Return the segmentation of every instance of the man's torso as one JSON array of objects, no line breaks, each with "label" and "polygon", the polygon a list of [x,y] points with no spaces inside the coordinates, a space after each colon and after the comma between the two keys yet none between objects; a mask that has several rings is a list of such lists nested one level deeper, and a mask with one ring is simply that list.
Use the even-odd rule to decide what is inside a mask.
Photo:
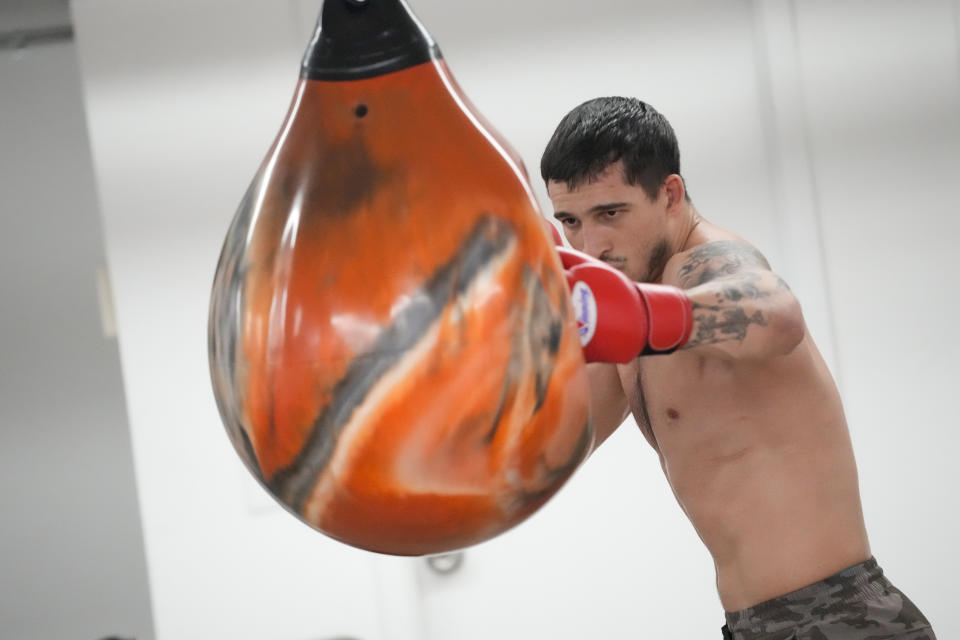
[{"label": "man's torso", "polygon": [[641,357],[617,369],[634,418],[651,446],[659,453],[663,469],[678,501],[714,558],[721,600],[728,611],[738,610],[809,584],[870,557],[863,519],[854,457],[839,395],[828,369],[809,334],[791,353],[770,359],[750,361],[705,357],[692,350],[665,356]]}]

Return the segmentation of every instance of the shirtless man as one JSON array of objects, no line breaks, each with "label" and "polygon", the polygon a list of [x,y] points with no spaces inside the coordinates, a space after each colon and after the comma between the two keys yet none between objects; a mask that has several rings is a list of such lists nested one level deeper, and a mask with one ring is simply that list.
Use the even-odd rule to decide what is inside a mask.
[{"label": "shirtless man", "polygon": [[[575,296],[580,281],[596,296],[598,328],[586,350],[591,383],[591,406],[598,446],[631,412],[649,444],[655,449],[674,494],[714,559],[720,600],[726,612],[725,639],[935,639],[929,623],[909,599],[889,583],[871,555],[861,507],[856,466],[841,401],[831,374],[806,329],[798,300],[754,246],[703,218],[689,198],[680,171],[677,140],[667,120],[650,106],[631,98],[600,98],[577,107],[562,120],[544,152],[541,169],[555,213],[571,246],[586,256],[567,251],[563,258]],[[692,312],[685,321],[675,309],[678,299]],[[611,267],[625,276],[609,279]],[[672,285],[660,289],[642,283]]]}]

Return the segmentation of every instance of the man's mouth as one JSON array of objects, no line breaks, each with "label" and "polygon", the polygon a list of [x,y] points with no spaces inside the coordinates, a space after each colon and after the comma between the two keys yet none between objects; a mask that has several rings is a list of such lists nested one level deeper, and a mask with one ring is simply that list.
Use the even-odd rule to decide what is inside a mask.
[{"label": "man's mouth", "polygon": [[613,268],[617,269],[622,271],[626,264],[626,260],[621,258],[609,259],[611,258],[603,258],[602,261],[607,264]]}]

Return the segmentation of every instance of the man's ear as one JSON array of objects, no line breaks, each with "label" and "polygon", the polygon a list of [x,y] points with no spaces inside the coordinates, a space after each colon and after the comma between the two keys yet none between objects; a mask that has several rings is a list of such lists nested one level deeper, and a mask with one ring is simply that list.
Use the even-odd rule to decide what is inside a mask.
[{"label": "man's ear", "polygon": [[677,174],[671,174],[665,179],[661,188],[663,189],[667,198],[667,212],[672,212],[679,209],[679,205],[685,201],[685,187],[684,182],[681,176]]}]

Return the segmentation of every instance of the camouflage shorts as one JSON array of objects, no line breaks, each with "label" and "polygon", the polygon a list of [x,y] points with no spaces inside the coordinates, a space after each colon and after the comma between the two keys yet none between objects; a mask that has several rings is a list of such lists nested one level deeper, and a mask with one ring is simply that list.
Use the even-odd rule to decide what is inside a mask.
[{"label": "camouflage shorts", "polygon": [[734,613],[726,613],[727,625],[723,627],[724,639],[731,640],[937,640],[929,622],[914,604],[885,578],[875,559],[871,557],[868,561],[850,568],[822,581],[783,596]]}]

